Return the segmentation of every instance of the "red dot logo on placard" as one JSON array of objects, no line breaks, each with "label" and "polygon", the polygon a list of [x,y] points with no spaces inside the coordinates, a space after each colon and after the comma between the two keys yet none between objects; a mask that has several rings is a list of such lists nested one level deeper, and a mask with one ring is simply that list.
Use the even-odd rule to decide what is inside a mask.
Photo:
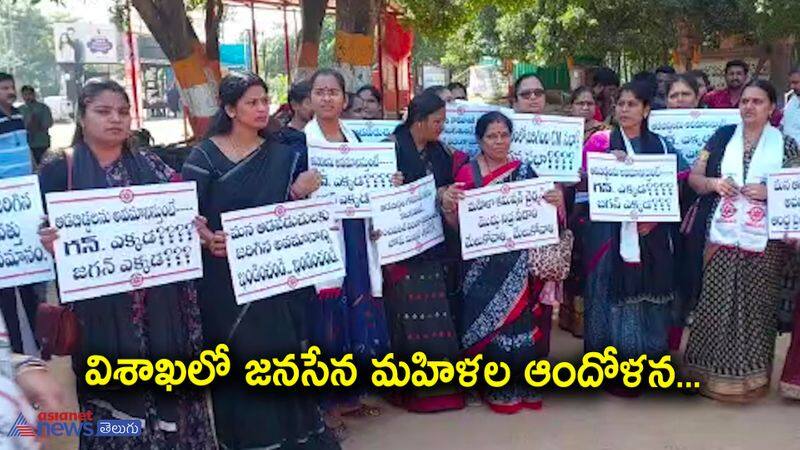
[{"label": "red dot logo on placard", "polygon": [[695,110],[690,112],[690,116],[694,119],[697,119],[699,116],[700,118],[701,112]]},{"label": "red dot logo on placard", "polygon": [[463,115],[466,111],[465,107],[463,106],[458,106],[456,110],[457,114],[459,115]]},{"label": "red dot logo on placard", "polygon": [[124,203],[129,203],[133,201],[135,196],[132,190],[128,189],[122,189],[124,190],[120,191],[119,196],[120,200]]},{"label": "red dot logo on placard", "polygon": [[415,245],[415,249],[418,250],[420,250],[422,247],[422,243],[418,241],[417,241]]},{"label": "red dot logo on placard", "polygon": [[284,207],[280,205],[275,208],[274,212],[277,217],[282,217],[285,215],[286,211],[285,207]]},{"label": "red dot logo on placard", "polygon": [[371,121],[367,121],[365,124],[365,128],[370,129],[371,129],[375,126],[373,122]]},{"label": "red dot logo on placard", "polygon": [[538,115],[537,115],[532,118],[533,123],[540,125],[543,121],[543,119]]},{"label": "red dot logo on placard", "polygon": [[765,217],[765,213],[764,208],[758,207],[754,207],[748,211],[748,215],[752,222],[758,223],[762,221]]},{"label": "red dot logo on placard", "polygon": [[350,147],[346,144],[342,144],[339,148],[340,153],[345,154],[349,153],[350,149]]},{"label": "red dot logo on placard", "polygon": [[416,190],[420,187],[416,185],[415,186],[411,186],[409,191],[410,193],[410,194],[414,195],[416,191]]},{"label": "red dot logo on placard", "polygon": [[516,244],[515,243],[513,239],[508,239],[506,242],[505,246],[509,249],[514,249]]},{"label": "red dot logo on placard", "polygon": [[630,212],[630,215],[631,219],[635,221],[638,217],[638,212],[635,210],[634,210]]},{"label": "red dot logo on placard", "polygon": [[131,274],[130,283],[134,288],[138,288],[142,285],[144,281],[144,277],[140,274],[136,273],[132,275]]},{"label": "red dot logo on placard", "polygon": [[501,191],[503,195],[507,195],[509,193],[511,189],[508,185],[504,185],[501,189]]},{"label": "red dot logo on placard", "polygon": [[723,205],[721,210],[721,214],[722,218],[729,219],[733,217],[737,213],[737,209],[730,201],[726,199]]},{"label": "red dot logo on placard", "polygon": [[351,206],[348,206],[345,211],[345,213],[348,217],[352,217],[355,213],[355,208]]},{"label": "red dot logo on placard", "polygon": [[291,288],[293,289],[297,286],[298,282],[297,278],[293,276],[290,276],[287,281],[287,285]]}]

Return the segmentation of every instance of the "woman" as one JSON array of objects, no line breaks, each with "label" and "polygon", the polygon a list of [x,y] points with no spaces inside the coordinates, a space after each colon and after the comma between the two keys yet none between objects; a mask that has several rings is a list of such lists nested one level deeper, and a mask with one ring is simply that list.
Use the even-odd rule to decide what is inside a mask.
[{"label": "woman", "polygon": [[[679,350],[682,340],[684,326],[688,315],[686,308],[689,303],[688,298],[692,295],[690,287],[692,283],[686,281],[691,278],[689,264],[679,264],[686,259],[687,252],[695,243],[687,239],[681,234],[676,234],[674,238],[677,267],[676,278],[677,293],[672,303],[671,323],[668,336],[668,343],[670,351],[675,351]],[[667,109],[690,109],[697,108],[700,98],[700,93],[696,78],[688,74],[677,74],[672,77],[667,86]],[[695,201],[696,195],[687,183],[683,182],[679,185],[681,214],[685,217],[688,209]]]},{"label": "woman", "polygon": [[698,86],[698,107],[702,108],[706,107],[702,102],[702,100],[708,92],[710,92],[714,90],[713,86],[710,81],[708,75],[704,71],[700,70],[693,70],[686,73],[690,76],[694,77]]},{"label": "woman", "polygon": [[784,243],[768,240],[765,214],[767,197],[766,178],[768,174],[785,167],[798,166],[798,146],[793,139],[784,136],[768,122],[775,108],[777,97],[774,87],[767,81],[755,80],[744,89],[740,102],[742,125],[722,127],[710,138],[695,164],[688,182],[701,198],[690,239],[705,243],[702,268],[695,276],[702,277],[702,285],[685,354],[685,362],[688,375],[701,384],[700,392],[708,397],[731,402],[748,402],[768,394],[776,334],[776,318],[781,267],[788,261]]},{"label": "woman", "polygon": [[[585,351],[603,351],[606,346],[615,346],[622,358],[637,358],[645,353],[650,358],[658,358],[667,353],[667,335],[670,313],[669,305],[674,296],[673,224],[664,223],[612,223],[591,221],[584,240],[584,260],[587,273],[585,297]],[[647,128],[647,117],[650,112],[650,87],[640,83],[629,83],[622,87],[615,109],[619,125],[610,132],[610,145],[602,151],[614,153],[621,161],[629,155],[648,154],[675,154],[674,148]],[[614,395],[630,395],[635,393],[614,385],[608,388]],[[686,165],[678,154],[678,172]]]},{"label": "woman", "polygon": [[[780,394],[787,399],[800,400],[800,298],[797,294],[794,299],[794,306],[792,338],[786,357],[780,383]],[[800,249],[800,240],[789,240],[786,242],[793,246],[795,253]]]},{"label": "woman", "polygon": [[[323,286],[317,286],[319,293],[309,306],[312,343],[320,346],[325,354],[335,356],[353,352],[357,364],[364,365],[369,364],[371,358],[382,358],[389,349],[389,340],[382,294],[382,279],[376,252],[369,238],[369,221],[364,219],[341,219],[341,230],[339,234],[344,250],[346,269],[346,279]],[[320,69],[309,80],[311,87],[311,101],[314,117],[305,128],[307,142],[359,142],[359,138],[341,122],[346,96],[344,79],[339,72],[329,69]],[[346,430],[340,416],[359,417],[377,416],[381,413],[380,409],[362,402],[359,396],[339,396],[326,402],[326,419],[340,438],[344,437]],[[400,180],[395,177],[395,184],[399,184]]]},{"label": "woman", "polygon": [[244,363],[251,359],[277,357],[302,351],[301,341],[305,338],[303,314],[305,303],[315,293],[309,288],[297,290],[241,306],[236,303],[227,259],[226,239],[221,227],[220,213],[288,201],[292,196],[303,197],[319,187],[319,177],[313,177],[305,184],[290,185],[298,154],[259,134],[269,119],[269,100],[265,83],[257,75],[232,73],[222,79],[219,89],[220,107],[204,140],[192,150],[183,167],[184,179],[196,181],[200,213],[208,221],[198,220],[196,224],[204,242],[204,277],[200,285],[199,296],[206,347],[212,348],[219,343],[228,343],[232,364],[231,374],[211,386],[217,439],[225,448],[279,448],[326,449],[339,447],[324,435],[325,426],[315,404],[308,398],[289,394],[282,396],[248,387],[244,382]]},{"label": "woman", "polygon": [[[445,227],[445,242],[407,260],[385,267],[388,289],[386,306],[390,324],[393,352],[408,359],[415,351],[423,351],[429,358],[456,360],[459,348],[453,318],[453,308],[460,303],[458,284],[460,249],[457,233],[451,228]],[[446,113],[444,100],[431,93],[422,93],[410,102],[406,119],[389,138],[395,142],[398,167],[406,183],[414,182],[432,173],[437,189],[437,200],[443,211],[452,213],[444,217],[451,221],[455,220],[454,211],[462,190],[453,181],[453,153],[438,140],[443,128]],[[412,412],[429,412],[463,408],[464,395],[449,388],[437,388],[432,390],[408,390],[393,398],[396,403]],[[419,298],[427,299],[420,303]]]},{"label": "woman", "polygon": [[[463,294],[463,309],[459,323],[461,342],[468,356],[484,353],[486,360],[507,362],[519,379],[503,388],[488,390],[483,398],[489,406],[496,413],[513,414],[524,408],[541,409],[541,397],[522,381],[520,375],[529,361],[542,358],[546,349],[542,344],[543,335],[536,320],[545,312],[540,301],[546,282],[529,276],[528,251],[513,251],[506,253],[464,261]],[[456,182],[462,183],[467,190],[494,184],[517,181],[537,177],[532,168],[509,158],[513,122],[500,112],[491,112],[481,116],[476,125],[476,135],[481,151],[479,155],[467,165],[463,166],[456,177]],[[559,215],[563,217],[563,195],[561,189],[553,189],[545,194],[544,199],[559,209]]]},{"label": "woman", "polygon": [[[139,418],[144,424],[142,435],[118,440],[115,449],[160,448],[208,449],[216,448],[205,397],[200,390],[183,389],[168,395],[154,386],[140,386],[135,389],[110,388],[106,389],[91,388],[84,383],[87,356],[97,354],[113,360],[120,358],[145,358],[154,361],[163,357],[185,359],[197,358],[203,346],[199,312],[194,284],[188,281],[100,297],[69,304],[80,321],[82,333],[78,352],[71,358],[76,375],[80,411],[92,411],[94,419]],[[78,117],[72,148],[48,155],[40,170],[39,178],[43,193],[161,183],[179,179],[175,172],[149,151],[128,147],[131,121],[129,99],[123,87],[113,81],[89,82],[79,96],[77,107]],[[108,448],[108,438],[82,435],[80,439],[80,449]],[[43,244],[50,252],[58,236],[56,230],[48,227],[39,231]]]},{"label": "woman", "polygon": [[[564,298],[559,308],[559,326],[579,338],[583,336],[584,324],[584,303],[583,294],[585,279],[582,262],[581,236],[584,234],[589,215],[585,176],[578,186],[567,188],[565,193],[567,209],[568,226],[577,238],[573,248],[571,270],[570,275],[564,283]],[[570,98],[571,112],[573,116],[583,118],[585,122],[584,127],[584,145],[597,133],[608,129],[608,125],[603,122],[597,121],[594,117],[597,105],[590,87],[582,86],[573,91]]]},{"label": "woman", "polygon": [[364,103],[364,119],[373,120],[379,120],[383,119],[383,113],[382,94],[378,89],[371,85],[365,85],[357,90],[356,94]]}]

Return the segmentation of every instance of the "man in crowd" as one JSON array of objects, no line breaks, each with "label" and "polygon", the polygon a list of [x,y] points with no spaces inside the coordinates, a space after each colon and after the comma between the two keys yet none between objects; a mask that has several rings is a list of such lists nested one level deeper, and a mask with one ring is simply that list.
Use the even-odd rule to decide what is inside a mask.
[{"label": "man in crowd", "polygon": [[793,137],[796,141],[800,142],[800,66],[796,66],[789,74],[790,90],[790,97],[785,106],[781,126],[784,134]]},{"label": "man in crowd", "polygon": [[359,88],[355,95],[363,101],[363,113],[364,119],[375,120],[383,119],[383,113],[382,96],[379,90],[371,85],[366,85]]},{"label": "man in crowd", "polygon": [[603,120],[610,122],[613,118],[614,105],[618,95],[620,84],[619,76],[611,69],[607,67],[601,67],[594,72],[592,88],[597,104],[597,108],[595,114],[595,119],[602,122]]},{"label": "man in crowd", "polygon": [[28,142],[37,166],[40,164],[42,156],[50,148],[50,139],[49,130],[53,124],[53,120],[50,108],[45,104],[38,101],[33,87],[26,85],[21,88],[21,91],[24,103],[20,108],[28,135]]},{"label": "man in crowd", "polygon": [[454,100],[467,101],[467,92],[466,88],[462,83],[456,82],[452,82],[446,86],[450,91],[452,95]]},{"label": "man in crowd", "polygon": [[672,66],[666,65],[659,67],[655,70],[655,74],[657,86],[657,92],[652,104],[652,109],[666,109],[667,102],[666,98],[667,94],[667,85],[671,78],[676,72]]},{"label": "man in crowd", "polygon": [[[13,104],[16,99],[16,91],[14,78],[10,74],[0,72],[0,179],[28,175],[32,173],[31,153],[28,143],[27,134],[23,117]],[[30,326],[34,326],[38,300],[32,285],[0,289],[0,310],[5,319],[12,348],[15,353],[23,353],[23,348],[17,309],[17,292],[19,292]]]},{"label": "man in crowd", "polygon": [[[725,78],[726,88],[707,93],[703,99],[703,103],[708,107],[713,109],[738,108],[741,96],[749,80],[749,67],[747,63],[741,60],[731,60],[726,63],[725,70]],[[774,126],[778,126],[781,122],[782,113],[777,107],[769,121]]]}]

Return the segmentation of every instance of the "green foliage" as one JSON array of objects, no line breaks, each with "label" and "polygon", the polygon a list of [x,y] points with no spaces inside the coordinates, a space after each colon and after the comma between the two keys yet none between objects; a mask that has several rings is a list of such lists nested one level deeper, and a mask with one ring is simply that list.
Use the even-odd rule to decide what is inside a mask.
[{"label": "green foliage", "polygon": [[287,82],[288,78],[285,73],[282,74],[277,74],[273,76],[267,77],[266,81],[268,86],[268,89],[270,96],[272,104],[283,104],[288,102],[288,89]]},{"label": "green foliage", "polygon": [[[271,37],[262,42],[259,47],[259,66],[264,71],[265,79],[271,79],[280,74],[285,74],[286,70],[285,58],[284,37],[282,33]],[[326,16],[323,23],[320,39],[320,46],[318,63],[319,67],[332,67],[334,64],[335,18],[332,16]],[[295,58],[295,53],[296,46],[292,45],[298,40],[298,35],[290,35],[291,57]]]},{"label": "green foliage", "polygon": [[30,2],[6,2],[0,2],[0,71],[10,72],[15,76],[18,86],[29,84],[34,86],[39,92],[40,96],[55,95],[59,92],[58,72],[54,51],[52,22],[47,18]]}]

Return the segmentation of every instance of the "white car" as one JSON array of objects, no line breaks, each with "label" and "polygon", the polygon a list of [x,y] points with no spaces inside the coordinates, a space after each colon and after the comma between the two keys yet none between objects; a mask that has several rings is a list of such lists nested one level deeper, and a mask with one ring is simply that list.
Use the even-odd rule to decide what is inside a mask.
[{"label": "white car", "polygon": [[52,115],[54,121],[70,121],[74,119],[74,111],[72,103],[68,100],[66,96],[48,96],[43,98],[43,103],[47,105],[50,108]]}]

